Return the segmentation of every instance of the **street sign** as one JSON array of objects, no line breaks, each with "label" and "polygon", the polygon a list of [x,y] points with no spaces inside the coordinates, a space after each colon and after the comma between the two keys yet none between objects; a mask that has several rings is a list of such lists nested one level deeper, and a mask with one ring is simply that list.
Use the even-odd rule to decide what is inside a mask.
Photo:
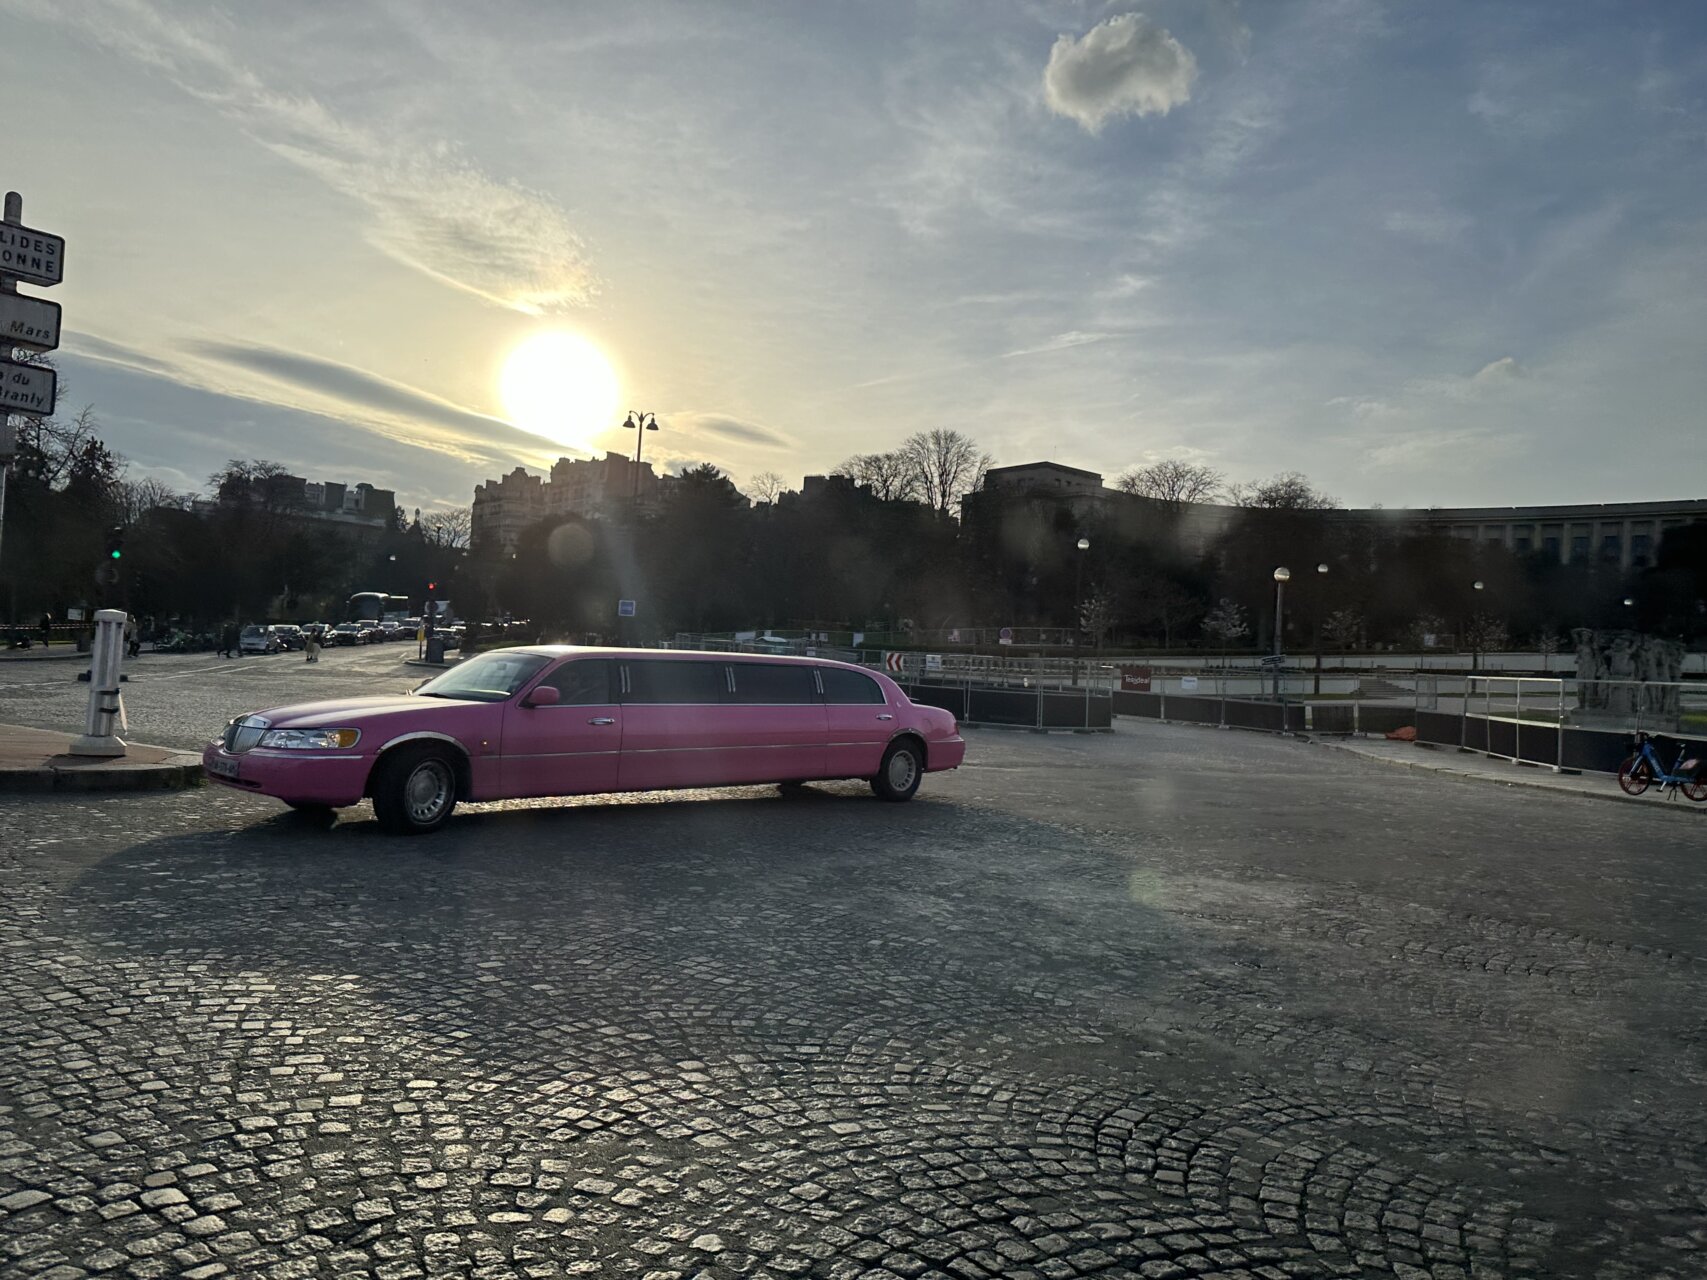
[{"label": "street sign", "polygon": [[1277,668],[1284,665],[1284,655],[1276,654],[1262,656],[1260,660],[1260,666],[1267,668]]},{"label": "street sign", "polygon": [[1185,676],[1180,679],[1180,689],[1182,693],[1195,693],[1198,689],[1198,677],[1194,676]]},{"label": "street sign", "polygon": [[0,293],[0,349],[7,347],[20,347],[39,352],[52,351],[60,345],[61,307],[58,303],[18,294]]},{"label": "street sign", "polygon": [[617,611],[619,617],[632,617],[636,616],[636,602],[633,600],[619,600]]},{"label": "street sign", "polygon": [[886,670],[898,673],[904,671],[905,657],[904,652],[892,651],[884,654],[884,666]]},{"label": "street sign", "polygon": [[1121,678],[1121,690],[1130,692],[1150,692],[1153,673],[1151,666],[1122,666],[1120,670]]},{"label": "street sign", "polygon": [[65,243],[62,237],[12,223],[0,223],[0,275],[44,286],[56,285],[62,281]]},{"label": "street sign", "polygon": [[0,359],[0,410],[35,416],[47,416],[53,413],[56,401],[56,374],[50,369]]},{"label": "street sign", "polygon": [[928,671],[936,671],[940,672],[943,668],[943,662],[942,655],[936,654],[927,654],[925,658],[925,669]]}]

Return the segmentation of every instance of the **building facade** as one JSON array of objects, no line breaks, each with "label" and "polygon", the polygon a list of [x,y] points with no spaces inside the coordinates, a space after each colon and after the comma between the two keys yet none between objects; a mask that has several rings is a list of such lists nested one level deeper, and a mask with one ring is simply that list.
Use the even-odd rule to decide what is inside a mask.
[{"label": "building facade", "polygon": [[594,459],[559,458],[545,479],[518,467],[498,480],[490,480],[475,487],[471,516],[471,541],[475,547],[512,552],[523,530],[546,517],[610,518],[636,505],[643,511],[653,507],[669,477],[659,477],[648,462],[636,462],[617,452]]},{"label": "building facade", "polygon": [[396,513],[396,492],[363,482],[350,486],[340,482],[312,482],[289,473],[256,477],[243,484],[224,486],[215,498],[196,500],[191,509],[205,515],[220,509],[248,505],[295,517],[335,524],[351,532],[380,533],[391,527]]},{"label": "building facade", "polygon": [[[1329,522],[1415,533],[1434,532],[1520,554],[1543,555],[1562,564],[1601,563],[1627,570],[1651,567],[1667,532],[1707,518],[1707,498],[1683,501],[1478,508],[1378,509],[1330,510],[1322,513]],[[1023,499],[1068,507],[1079,517],[1098,510],[1112,516],[1136,505],[1162,505],[1103,485],[1101,474],[1048,461],[991,469],[980,492],[966,496],[964,507],[968,521],[977,521],[1004,500]],[[1178,524],[1183,548],[1200,554],[1234,523],[1243,508],[1214,503],[1185,503],[1178,506]]]}]

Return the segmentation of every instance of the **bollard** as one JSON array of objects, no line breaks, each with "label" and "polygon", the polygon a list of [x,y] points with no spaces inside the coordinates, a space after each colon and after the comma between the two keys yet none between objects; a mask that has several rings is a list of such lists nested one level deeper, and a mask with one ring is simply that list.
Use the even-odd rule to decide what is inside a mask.
[{"label": "bollard", "polygon": [[90,687],[84,734],[71,743],[67,751],[74,756],[121,757],[126,754],[126,743],[114,735],[114,724],[119,708],[120,665],[123,654],[123,633],[126,614],[122,610],[104,609],[95,613],[95,633],[90,671]]}]

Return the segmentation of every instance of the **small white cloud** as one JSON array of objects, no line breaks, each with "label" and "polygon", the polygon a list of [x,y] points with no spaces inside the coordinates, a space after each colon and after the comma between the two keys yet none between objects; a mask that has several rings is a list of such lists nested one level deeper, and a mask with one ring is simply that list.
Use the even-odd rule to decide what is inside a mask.
[{"label": "small white cloud", "polygon": [[1522,366],[1510,355],[1488,363],[1471,378],[1471,383],[1485,387],[1503,384],[1524,376],[1525,372]]},{"label": "small white cloud", "polygon": [[1403,413],[1400,408],[1387,401],[1371,397],[1340,396],[1331,398],[1327,403],[1329,407],[1343,408],[1354,417],[1365,421],[1391,418]]},{"label": "small white cloud", "polygon": [[1128,115],[1163,115],[1187,101],[1198,68],[1193,54],[1166,30],[1140,14],[1128,13],[1105,20],[1078,39],[1062,34],[1053,46],[1044,76],[1045,97],[1050,110],[1075,120],[1090,133],[1096,133],[1109,118]]}]

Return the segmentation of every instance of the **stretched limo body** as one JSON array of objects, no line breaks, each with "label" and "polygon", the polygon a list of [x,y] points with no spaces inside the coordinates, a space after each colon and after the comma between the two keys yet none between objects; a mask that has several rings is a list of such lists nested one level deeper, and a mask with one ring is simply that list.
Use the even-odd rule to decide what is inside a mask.
[{"label": "stretched limo body", "polygon": [[408,695],[335,700],[274,708],[238,717],[203,752],[207,776],[235,788],[276,797],[297,808],[331,809],[372,798],[379,819],[392,830],[419,833],[443,824],[457,801],[864,778],[883,799],[906,800],[915,792],[922,774],[959,767],[966,748],[950,712],[914,704],[888,677],[855,666],[818,659],[713,653],[540,646],[491,651],[457,665]]}]

